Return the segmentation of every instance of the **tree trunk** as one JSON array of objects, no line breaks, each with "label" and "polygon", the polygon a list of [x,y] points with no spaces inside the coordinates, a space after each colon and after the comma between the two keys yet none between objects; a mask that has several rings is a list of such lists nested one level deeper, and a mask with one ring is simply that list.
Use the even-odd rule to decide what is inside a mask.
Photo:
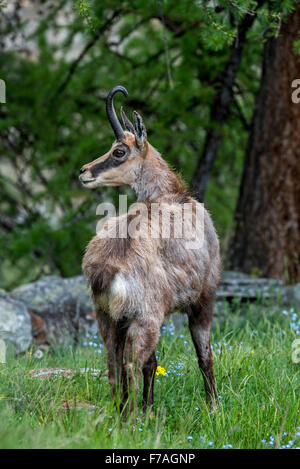
[{"label": "tree trunk", "polygon": [[[209,178],[217,155],[218,149],[222,140],[222,127],[226,122],[230,113],[230,108],[233,96],[233,89],[242,56],[243,49],[246,42],[246,37],[247,33],[252,26],[257,15],[246,14],[238,27],[236,40],[233,45],[230,53],[227,65],[222,77],[220,88],[214,99],[211,110],[212,127],[208,130],[206,137],[203,151],[195,172],[192,183],[199,201],[203,201],[205,194]],[[258,9],[265,1],[260,0],[257,5]]]},{"label": "tree trunk", "polygon": [[300,25],[300,4],[283,25],[279,37],[271,37],[264,46],[262,81],[255,108],[246,154],[244,169],[235,219],[235,233],[229,246],[228,266],[233,269],[279,279],[292,283],[300,280],[299,254],[300,250],[300,105],[292,102],[292,81],[296,78],[300,78],[300,56],[295,52],[294,43],[299,37]]}]

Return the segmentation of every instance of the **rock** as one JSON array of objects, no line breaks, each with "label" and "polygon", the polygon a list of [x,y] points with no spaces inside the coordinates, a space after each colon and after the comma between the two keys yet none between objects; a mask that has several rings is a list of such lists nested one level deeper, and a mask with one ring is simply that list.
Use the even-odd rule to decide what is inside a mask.
[{"label": "rock", "polygon": [[87,402],[82,401],[78,401],[66,400],[68,401],[63,401],[61,405],[61,409],[65,411],[80,411],[85,410],[91,413],[97,412],[100,413],[104,410],[104,407],[100,407],[100,408]]},{"label": "rock", "polygon": [[2,292],[0,294],[0,337],[5,343],[13,346],[16,353],[24,352],[28,349],[32,341],[31,328],[31,323],[29,314],[25,304],[12,298],[7,294]]},{"label": "rock", "polygon": [[48,379],[57,376],[63,376],[69,379],[77,373],[79,372],[82,376],[90,373],[92,377],[96,377],[106,373],[96,369],[84,368],[80,368],[79,370],[62,368],[42,368],[40,369],[34,369],[29,371],[30,378],[35,378]]},{"label": "rock", "polygon": [[286,287],[288,302],[291,304],[289,305],[296,307],[300,312],[300,283],[297,283],[297,284],[290,286]]},{"label": "rock", "polygon": [[35,282],[20,286],[11,292],[11,296],[24,302],[29,309],[41,315],[56,315],[58,311],[64,314],[69,314],[79,309],[79,313],[87,315],[93,310],[88,289],[83,276],[78,276],[64,279],[57,276],[47,276]]},{"label": "rock", "polygon": [[[46,336],[51,340],[53,338],[59,342],[66,341],[69,335],[70,339],[76,337],[77,333],[85,330],[93,322],[87,317],[93,310],[90,295],[83,276],[63,279],[57,276],[47,276],[35,282],[25,285],[20,286],[11,292],[11,297],[23,302],[32,313],[33,326],[38,328],[38,333],[44,340]],[[43,325],[39,317],[45,321]]]},{"label": "rock", "polygon": [[239,272],[229,271],[224,271],[223,273],[221,282],[216,295],[217,300],[224,299],[230,300],[234,298],[247,299],[253,300],[260,298],[276,298],[280,295],[285,298],[286,292],[283,282],[275,279],[259,278],[250,277],[250,276]]},{"label": "rock", "polygon": [[[83,276],[63,279],[57,276],[47,276],[35,282],[18,287],[10,293],[11,298],[24,304],[23,308],[28,309],[31,319],[33,336],[35,341],[38,345],[47,343],[53,338],[59,342],[66,342],[67,338],[72,340],[77,337],[79,332],[85,332],[89,330],[93,334],[97,334],[97,326],[89,291],[87,287]],[[300,305],[300,284],[290,287],[285,287],[281,281],[262,278],[254,278],[240,272],[224,271],[221,283],[217,292],[215,314],[217,318],[223,314],[223,299],[230,301],[234,298],[253,301],[258,298],[276,299],[280,296],[284,300]],[[175,329],[179,329],[188,322],[185,314],[175,313],[166,319],[166,324],[173,324]]]}]

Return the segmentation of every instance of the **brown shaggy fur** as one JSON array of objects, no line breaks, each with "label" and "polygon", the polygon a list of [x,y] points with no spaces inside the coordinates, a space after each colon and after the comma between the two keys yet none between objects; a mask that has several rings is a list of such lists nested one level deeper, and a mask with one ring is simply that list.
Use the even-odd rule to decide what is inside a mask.
[{"label": "brown shaggy fur", "polygon": [[[210,217],[204,207],[191,197],[181,179],[174,173],[156,150],[146,141],[142,149],[136,145],[135,135],[127,131],[122,146],[129,149],[122,164],[113,163],[113,152],[121,142],[115,142],[108,153],[83,167],[82,181],[88,187],[128,184],[136,191],[138,200],[136,208],[140,208],[140,214],[133,210],[124,215],[108,220],[101,233],[96,235],[88,245],[83,261],[83,271],[91,290],[100,329],[108,354],[109,379],[113,397],[121,384],[122,392],[121,408],[127,407],[128,394],[134,391],[137,395],[140,373],[144,374],[144,386],[143,399],[144,409],[153,404],[153,390],[156,367],[155,350],[158,341],[160,328],[166,316],[177,309],[188,314],[190,329],[204,381],[208,401],[216,398],[209,334],[213,313],[213,301],[220,274],[219,242]],[[181,238],[175,237],[176,220],[186,202],[191,204],[194,218],[192,224],[194,229],[196,209],[201,209],[204,215],[203,222],[204,236],[196,235],[194,249],[187,248],[188,234],[184,233]],[[161,218],[154,220],[149,214],[152,204],[157,204],[159,210],[170,210],[170,238],[163,238]],[[112,238],[114,223],[122,230],[125,225],[126,238]],[[136,237],[130,237],[128,230],[131,224],[137,222],[140,230]],[[94,165],[104,169],[95,177]],[[151,228],[157,237],[146,236]]]}]

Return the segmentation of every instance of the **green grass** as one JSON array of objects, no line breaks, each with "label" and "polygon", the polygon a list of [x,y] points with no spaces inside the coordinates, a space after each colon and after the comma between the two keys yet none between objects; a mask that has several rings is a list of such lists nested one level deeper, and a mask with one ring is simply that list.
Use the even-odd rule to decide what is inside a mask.
[{"label": "green grass", "polygon": [[[155,415],[139,416],[136,421],[122,422],[112,404],[106,374],[106,353],[94,353],[99,348],[83,344],[76,348],[69,346],[59,347],[38,359],[30,352],[16,358],[9,356],[6,364],[0,365],[0,447],[5,448],[222,448],[227,445],[237,448],[299,447],[299,375],[300,365],[292,362],[292,342],[298,337],[294,329],[299,330],[299,316],[292,318],[292,311],[285,315],[278,305],[253,304],[242,307],[238,305],[227,306],[226,320],[216,322],[212,330],[211,339],[213,346],[216,379],[220,401],[219,408],[211,413],[206,406],[202,378],[200,374],[188,330],[176,331],[169,327],[162,332],[158,347],[158,364],[167,370],[167,376],[157,376],[155,386]],[[70,367],[76,369],[83,367],[98,368],[104,372],[98,377],[76,375],[72,378],[56,377],[46,380],[29,378],[29,370],[43,367]],[[61,404],[66,400],[91,403],[97,407],[94,411],[83,409],[63,410]]]}]

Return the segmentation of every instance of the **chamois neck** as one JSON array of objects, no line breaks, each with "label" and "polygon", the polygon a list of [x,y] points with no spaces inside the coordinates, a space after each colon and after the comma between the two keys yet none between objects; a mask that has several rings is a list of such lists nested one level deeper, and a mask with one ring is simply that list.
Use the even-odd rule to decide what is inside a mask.
[{"label": "chamois neck", "polygon": [[148,143],[148,150],[144,160],[137,172],[136,182],[132,186],[138,197],[138,202],[153,202],[166,196],[172,194],[186,194],[186,188],[184,184],[176,174],[172,171],[167,163],[155,149]]}]

